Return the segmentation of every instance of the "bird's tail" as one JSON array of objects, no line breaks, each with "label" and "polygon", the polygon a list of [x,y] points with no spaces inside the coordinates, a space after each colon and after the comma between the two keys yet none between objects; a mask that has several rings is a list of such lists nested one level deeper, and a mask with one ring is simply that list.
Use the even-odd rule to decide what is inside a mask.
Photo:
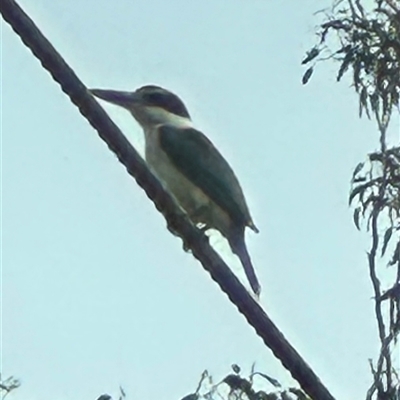
[{"label": "bird's tail", "polygon": [[248,252],[246,246],[244,239],[244,232],[239,233],[241,234],[237,234],[230,238],[229,241],[232,251],[238,256],[243,266],[246,275],[252,289],[254,293],[255,293],[258,297],[261,291],[261,287],[258,280]]}]

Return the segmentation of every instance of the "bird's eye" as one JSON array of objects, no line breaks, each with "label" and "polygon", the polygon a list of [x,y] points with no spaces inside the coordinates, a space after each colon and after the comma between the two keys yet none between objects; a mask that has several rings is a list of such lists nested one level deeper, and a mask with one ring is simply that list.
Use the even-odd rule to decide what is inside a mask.
[{"label": "bird's eye", "polygon": [[141,95],[143,100],[144,104],[148,106],[157,107],[162,109],[173,114],[186,118],[190,118],[187,110],[185,106],[179,98],[171,93],[167,91],[162,92],[157,90],[150,90],[146,92],[142,91]]},{"label": "bird's eye", "polygon": [[152,92],[154,93],[146,93],[144,97],[145,101],[153,105],[160,105],[164,103],[164,97],[162,93]]}]

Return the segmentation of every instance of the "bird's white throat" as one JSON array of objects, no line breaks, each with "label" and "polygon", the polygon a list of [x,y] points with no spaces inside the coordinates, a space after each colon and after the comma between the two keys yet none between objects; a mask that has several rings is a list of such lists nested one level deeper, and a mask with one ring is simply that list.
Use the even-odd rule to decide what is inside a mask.
[{"label": "bird's white throat", "polygon": [[132,112],[135,118],[142,126],[145,131],[153,128],[158,125],[168,124],[178,128],[193,128],[193,124],[190,118],[179,116],[159,107],[147,106],[141,108],[141,110],[137,112]]}]

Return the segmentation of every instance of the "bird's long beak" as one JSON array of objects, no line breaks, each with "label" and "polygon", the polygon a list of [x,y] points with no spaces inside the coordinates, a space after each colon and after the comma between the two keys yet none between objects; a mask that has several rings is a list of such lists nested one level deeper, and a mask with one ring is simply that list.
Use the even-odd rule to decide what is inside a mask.
[{"label": "bird's long beak", "polygon": [[140,102],[140,96],[135,92],[117,91],[113,90],[93,89],[89,89],[89,92],[94,96],[103,100],[122,107],[126,108],[130,108],[131,106]]}]

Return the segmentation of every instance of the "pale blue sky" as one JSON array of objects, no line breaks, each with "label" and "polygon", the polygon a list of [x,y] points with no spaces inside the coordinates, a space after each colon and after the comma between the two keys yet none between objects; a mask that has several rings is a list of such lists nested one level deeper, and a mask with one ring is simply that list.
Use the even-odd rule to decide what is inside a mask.
[{"label": "pale blue sky", "polygon": [[[195,0],[77,1],[23,0],[19,2],[88,87],[132,90],[145,83],[159,84],[179,94],[185,101],[196,125],[212,139],[234,168],[242,184],[260,234],[247,234],[247,243],[263,287],[261,301],[275,322],[338,399],[362,399],[371,379],[367,359],[376,356],[378,346],[365,255],[367,237],[355,230],[347,203],[351,173],[356,164],[378,146],[374,123],[358,119],[357,98],[347,83],[335,83],[336,65],[320,65],[309,85],[301,86],[301,58],[314,43],[315,11],[330,3],[317,0],[293,2],[226,0]],[[237,362],[245,371],[256,361],[258,369],[288,384],[292,380],[203,269],[166,229],[164,220],[113,155],[4,21],[2,25],[2,217],[3,374],[20,377],[23,386],[9,399],[52,400],[93,400],[104,391],[115,396],[121,384],[131,399],[177,399],[195,390],[202,371],[207,368],[217,381],[230,371],[230,365]],[[106,109],[136,146],[143,145],[142,133],[128,113],[108,105]],[[241,275],[240,265],[232,261],[234,271]],[[392,126],[392,133],[398,132],[398,122]]]}]

